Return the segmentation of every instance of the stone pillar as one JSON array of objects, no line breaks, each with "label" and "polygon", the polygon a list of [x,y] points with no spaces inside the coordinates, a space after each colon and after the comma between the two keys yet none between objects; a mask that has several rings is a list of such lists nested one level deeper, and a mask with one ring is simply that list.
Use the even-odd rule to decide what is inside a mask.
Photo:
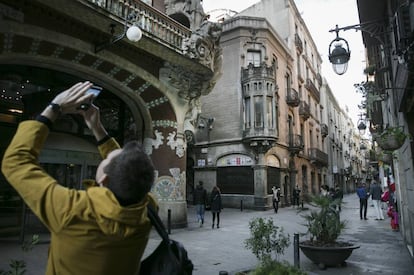
[{"label": "stone pillar", "polygon": [[265,210],[270,206],[267,202],[267,168],[265,160],[265,153],[273,146],[272,142],[274,141],[265,139],[263,140],[254,141],[250,142],[250,147],[254,150],[256,157],[257,163],[253,166],[254,172],[254,208],[258,210]]},{"label": "stone pillar", "polygon": [[176,131],[167,128],[165,129],[155,130],[156,139],[147,139],[144,141],[146,150],[150,155],[156,169],[156,175],[153,187],[151,191],[158,199],[159,207],[159,215],[166,225],[169,210],[171,210],[171,224],[172,228],[182,228],[187,226],[187,213],[186,192],[186,157],[184,135],[180,133],[176,135]]},{"label": "stone pillar", "polygon": [[259,210],[263,210],[267,209],[267,167],[265,164],[264,154],[265,153],[262,152],[258,153],[258,162],[257,164],[253,166],[254,172],[254,205],[255,209]]},{"label": "stone pillar", "polygon": [[290,192],[289,196],[291,205],[293,202],[293,190],[295,189],[296,183],[296,176],[297,172],[294,159],[295,155],[293,154],[290,155],[289,164],[289,170],[290,188]]}]

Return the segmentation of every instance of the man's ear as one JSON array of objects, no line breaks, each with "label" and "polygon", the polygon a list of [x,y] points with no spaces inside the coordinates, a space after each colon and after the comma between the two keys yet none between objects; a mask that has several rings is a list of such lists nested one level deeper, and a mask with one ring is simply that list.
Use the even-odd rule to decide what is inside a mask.
[{"label": "man's ear", "polygon": [[102,177],[98,179],[97,183],[102,186],[107,186],[108,182],[109,184],[109,179],[107,175],[108,174],[104,174],[101,176]]}]

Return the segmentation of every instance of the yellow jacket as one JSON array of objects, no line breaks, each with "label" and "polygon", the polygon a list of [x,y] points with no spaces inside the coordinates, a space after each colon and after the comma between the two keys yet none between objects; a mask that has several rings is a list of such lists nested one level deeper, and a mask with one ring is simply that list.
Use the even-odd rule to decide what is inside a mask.
[{"label": "yellow jacket", "polygon": [[[140,261],[148,241],[151,225],[147,215],[146,205],[149,203],[156,207],[156,203],[153,197],[148,194],[140,203],[127,207],[120,206],[112,192],[108,189],[103,187],[91,187],[86,190],[79,190],[69,189],[60,185],[39,166],[38,159],[40,151],[49,133],[48,127],[43,123],[36,121],[25,121],[20,124],[14,138],[5,153],[2,163],[2,171],[8,181],[17,191],[29,207],[51,232],[51,241],[46,274],[100,275],[105,274],[111,275],[118,274],[126,275],[138,273]],[[119,146],[113,138],[98,147],[103,158]]]}]

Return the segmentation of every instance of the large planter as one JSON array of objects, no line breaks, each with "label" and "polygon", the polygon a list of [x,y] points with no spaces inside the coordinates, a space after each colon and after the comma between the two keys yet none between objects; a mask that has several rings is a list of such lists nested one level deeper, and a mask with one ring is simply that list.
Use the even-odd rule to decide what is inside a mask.
[{"label": "large planter", "polygon": [[376,140],[376,141],[378,144],[378,146],[384,150],[389,151],[393,151],[399,149],[404,144],[405,138],[404,136],[400,136],[388,134],[384,134],[386,135],[380,135]]},{"label": "large planter", "polygon": [[317,246],[309,244],[303,242],[299,244],[299,246],[306,257],[319,266],[319,268],[324,269],[329,266],[334,266],[345,265],[345,262],[349,257],[352,253],[353,250],[359,248],[359,246],[351,244],[346,245],[342,244],[341,246]]},{"label": "large planter", "polygon": [[393,156],[392,153],[385,153],[387,154],[383,154],[380,158],[381,161],[387,164],[391,164],[393,160]]}]

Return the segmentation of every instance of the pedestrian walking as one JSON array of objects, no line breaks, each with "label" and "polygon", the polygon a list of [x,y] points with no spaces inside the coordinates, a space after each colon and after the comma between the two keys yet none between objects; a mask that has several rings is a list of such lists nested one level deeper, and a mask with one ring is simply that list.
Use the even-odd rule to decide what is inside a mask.
[{"label": "pedestrian walking", "polygon": [[378,176],[374,176],[374,178],[371,184],[369,192],[373,202],[377,217],[376,220],[384,220],[383,211],[382,213],[381,204],[381,199],[382,191],[381,187],[378,182],[379,181],[379,177]]},{"label": "pedestrian walking", "polygon": [[321,186],[320,195],[324,197],[328,197],[329,195],[329,186],[325,184]]},{"label": "pedestrian walking", "polygon": [[277,214],[278,210],[280,199],[280,188],[273,186],[272,189],[272,201],[275,214],[276,212]]},{"label": "pedestrian walking", "polygon": [[[157,209],[157,203],[149,193],[154,179],[154,166],[142,147],[137,141],[128,142],[121,148],[114,138],[110,137],[100,121],[99,108],[92,104],[93,95],[86,92],[93,86],[89,81],[78,83],[58,94],[36,119],[23,121],[19,125],[14,137],[4,155],[2,163],[2,171],[6,179],[16,190],[31,210],[42,222],[50,232],[51,236],[46,274],[138,274],[140,269],[140,261],[147,244],[152,224],[147,217],[147,205]],[[97,142],[99,150],[103,159],[98,166],[93,184],[86,190],[69,189],[45,172],[39,163],[39,155],[49,134],[54,121],[61,115],[77,114],[83,117],[84,122],[91,131]]]},{"label": "pedestrian walking", "polygon": [[297,205],[299,208],[299,202],[301,190],[299,189],[298,185],[296,185],[293,191],[293,206]]},{"label": "pedestrian walking", "polygon": [[211,193],[211,197],[210,201],[212,216],[212,227],[214,230],[214,224],[217,216],[217,220],[216,227],[219,228],[220,228],[220,213],[222,209],[221,193],[219,188],[216,186],[214,186]]},{"label": "pedestrian walking", "polygon": [[198,222],[200,227],[202,227],[204,223],[205,208],[206,206],[207,198],[207,194],[206,190],[203,186],[203,182],[199,180],[199,183],[194,191],[194,203],[196,207],[197,222]]},{"label": "pedestrian walking", "polygon": [[368,195],[366,187],[364,183],[360,182],[358,187],[356,191],[359,198],[360,213],[360,217],[361,221],[363,219],[368,220],[367,215],[368,197]]},{"label": "pedestrian walking", "polygon": [[334,203],[336,203],[335,207],[337,206],[340,213],[342,211],[341,206],[343,198],[343,191],[337,184],[333,192],[333,200],[337,202]]}]

